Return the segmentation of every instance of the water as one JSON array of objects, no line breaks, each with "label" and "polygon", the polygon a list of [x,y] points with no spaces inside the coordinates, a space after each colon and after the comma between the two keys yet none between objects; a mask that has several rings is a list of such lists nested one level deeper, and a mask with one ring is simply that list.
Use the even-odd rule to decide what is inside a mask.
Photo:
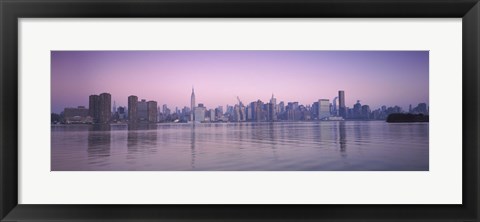
[{"label": "water", "polygon": [[388,123],[381,121],[333,121],[329,122],[222,123],[200,124],[163,124],[139,126],[116,125],[106,126],[78,125],[52,125],[52,147],[51,154],[53,171],[214,171],[424,171],[429,169],[429,123]]}]

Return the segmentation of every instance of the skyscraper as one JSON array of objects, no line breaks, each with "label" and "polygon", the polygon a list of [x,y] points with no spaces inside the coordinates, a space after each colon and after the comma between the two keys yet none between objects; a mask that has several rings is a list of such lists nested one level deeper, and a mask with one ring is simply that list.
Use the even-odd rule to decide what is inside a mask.
[{"label": "skyscraper", "polygon": [[318,102],[318,107],[319,105],[318,112],[318,119],[320,120],[330,116],[330,104],[328,99],[320,99]]},{"label": "skyscraper", "polygon": [[138,101],[137,106],[137,113],[138,121],[143,121],[141,122],[148,121],[148,117],[147,102],[145,99],[140,100],[142,101]]},{"label": "skyscraper", "polygon": [[191,101],[191,106],[190,119],[192,122],[195,121],[195,113],[194,115],[195,111],[195,96],[194,89],[192,86]]},{"label": "skyscraper", "polygon": [[199,106],[200,107],[195,107],[194,113],[194,118],[196,122],[201,122],[205,121],[205,114],[206,108],[202,106],[201,107]]},{"label": "skyscraper", "polygon": [[345,92],[342,90],[341,89],[338,93],[339,105],[339,116],[344,117],[342,118],[346,118],[347,114],[347,112],[345,104]]},{"label": "skyscraper", "polygon": [[361,110],[362,104],[361,106],[360,99],[359,101],[358,99],[356,104],[354,104],[353,111],[353,118],[358,119],[360,119],[362,117],[361,114]]},{"label": "skyscraper", "polygon": [[216,120],[215,117],[215,110],[211,109],[209,111],[210,117],[210,121],[215,121]]},{"label": "skyscraper", "polygon": [[128,115],[129,123],[133,123],[137,122],[137,117],[138,119],[137,112],[138,97],[133,95],[128,97]]},{"label": "skyscraper", "polygon": [[331,115],[338,116],[337,103],[338,96],[337,98],[336,96],[333,100],[331,113],[333,114]]},{"label": "skyscraper", "polygon": [[264,104],[261,100],[257,100],[255,108],[255,112],[254,116],[256,121],[264,121],[266,120],[265,116],[266,117],[264,110]]},{"label": "skyscraper", "polygon": [[285,111],[285,106],[283,101],[282,100],[279,104],[279,112],[282,113]]},{"label": "skyscraper", "polygon": [[272,115],[273,113],[276,117],[277,112],[277,108],[276,99],[273,94],[272,92],[272,96],[270,100],[270,104],[272,104],[272,109],[273,107]]},{"label": "skyscraper", "polygon": [[361,118],[364,119],[370,119],[370,117],[371,111],[369,106],[367,105],[363,105],[361,108]]},{"label": "skyscraper", "polygon": [[148,101],[147,104],[147,116],[148,122],[152,123],[156,123],[157,121],[157,102],[155,101]]},{"label": "skyscraper", "polygon": [[271,121],[277,121],[276,106],[276,104],[274,103],[269,103],[267,104],[268,116],[268,120]]},{"label": "skyscraper", "polygon": [[251,114],[251,119],[255,121],[256,119],[257,121],[257,107],[258,105],[256,101],[255,102],[251,102],[250,107],[252,115]]},{"label": "skyscraper", "polygon": [[88,115],[91,117],[92,117],[94,123],[98,123],[99,121],[100,100],[100,97],[97,95],[90,95],[89,98],[89,111]]},{"label": "skyscraper", "polygon": [[111,94],[107,93],[103,93],[99,95],[99,119],[99,123],[104,124],[109,122],[111,118]]},{"label": "skyscraper", "polygon": [[116,102],[114,100],[112,112],[113,114],[117,112]]}]

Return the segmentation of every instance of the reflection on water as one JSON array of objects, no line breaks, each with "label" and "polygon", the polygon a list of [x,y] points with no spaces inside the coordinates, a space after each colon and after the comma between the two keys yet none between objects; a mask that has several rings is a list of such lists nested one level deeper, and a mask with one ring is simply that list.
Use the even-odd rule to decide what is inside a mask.
[{"label": "reflection on water", "polygon": [[88,142],[87,151],[89,160],[89,164],[93,165],[97,164],[97,165],[101,164],[101,165],[105,164],[106,158],[110,156],[111,137],[110,131],[110,125],[97,125],[93,126],[92,130],[88,131]]},{"label": "reflection on water", "polygon": [[79,170],[84,171],[89,170],[108,171],[112,170],[161,171],[196,170],[222,171],[226,170],[243,171],[288,171],[387,170],[401,171],[406,170],[429,170],[428,123],[411,123],[391,124],[379,121],[341,121],[339,122],[285,122],[241,123],[181,124],[119,125],[52,125],[52,170],[57,171]]}]

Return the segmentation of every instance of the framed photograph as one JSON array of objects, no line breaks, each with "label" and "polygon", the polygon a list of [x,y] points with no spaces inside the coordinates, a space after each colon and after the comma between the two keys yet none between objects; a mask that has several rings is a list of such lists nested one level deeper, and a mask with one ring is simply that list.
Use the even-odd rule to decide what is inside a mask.
[{"label": "framed photograph", "polygon": [[0,216],[2,221],[46,221],[146,220],[289,221],[362,221],[369,220],[402,221],[479,221],[479,131],[479,37],[480,7],[478,1],[335,1],[327,0],[299,1],[150,1],[95,1],[83,0],[47,1],[1,1],[1,101],[0,121],[1,189]]}]

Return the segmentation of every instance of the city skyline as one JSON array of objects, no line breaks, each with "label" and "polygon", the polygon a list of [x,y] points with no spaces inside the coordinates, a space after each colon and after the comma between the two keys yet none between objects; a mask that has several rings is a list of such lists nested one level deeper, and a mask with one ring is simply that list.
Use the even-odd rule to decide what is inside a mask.
[{"label": "city skyline", "polygon": [[352,107],[359,100],[364,104],[369,104],[372,109],[397,105],[407,110],[409,106],[424,103],[429,104],[428,93],[428,51],[52,51],[52,112],[60,113],[65,107],[89,106],[88,95],[99,94],[107,92],[112,94],[111,102],[115,101],[117,106],[127,106],[127,96],[136,95],[139,99],[156,100],[159,106],[166,104],[172,109],[190,107],[190,87],[195,86],[197,104],[201,103],[210,108],[237,104],[237,96],[246,103],[257,100],[268,101],[274,93],[278,102],[298,102],[307,106],[319,99],[328,99],[332,101],[337,95],[338,90],[346,90],[345,107]]},{"label": "city skyline", "polygon": [[346,96],[345,91],[339,90],[337,95],[330,104],[330,99],[319,99],[311,104],[302,104],[298,102],[291,102],[277,101],[273,94],[269,101],[258,100],[245,103],[237,97],[238,104],[225,106],[207,107],[201,103],[196,103],[194,87],[192,87],[190,107],[176,108],[172,110],[164,103],[161,110],[157,101],[141,99],[134,95],[128,96],[128,106],[116,106],[116,103],[111,101],[112,95],[108,93],[89,95],[89,106],[65,107],[63,113],[52,113],[52,123],[64,123],[68,124],[81,123],[97,124],[126,123],[135,125],[139,123],[180,122],[240,122],[253,121],[257,122],[268,121],[272,122],[283,121],[362,120],[386,120],[390,114],[396,114],[403,113],[429,115],[429,105],[425,103],[420,103],[416,106],[409,105],[408,111],[398,106],[384,106],[374,109],[368,104],[361,104],[359,99],[352,108],[345,105]]}]

